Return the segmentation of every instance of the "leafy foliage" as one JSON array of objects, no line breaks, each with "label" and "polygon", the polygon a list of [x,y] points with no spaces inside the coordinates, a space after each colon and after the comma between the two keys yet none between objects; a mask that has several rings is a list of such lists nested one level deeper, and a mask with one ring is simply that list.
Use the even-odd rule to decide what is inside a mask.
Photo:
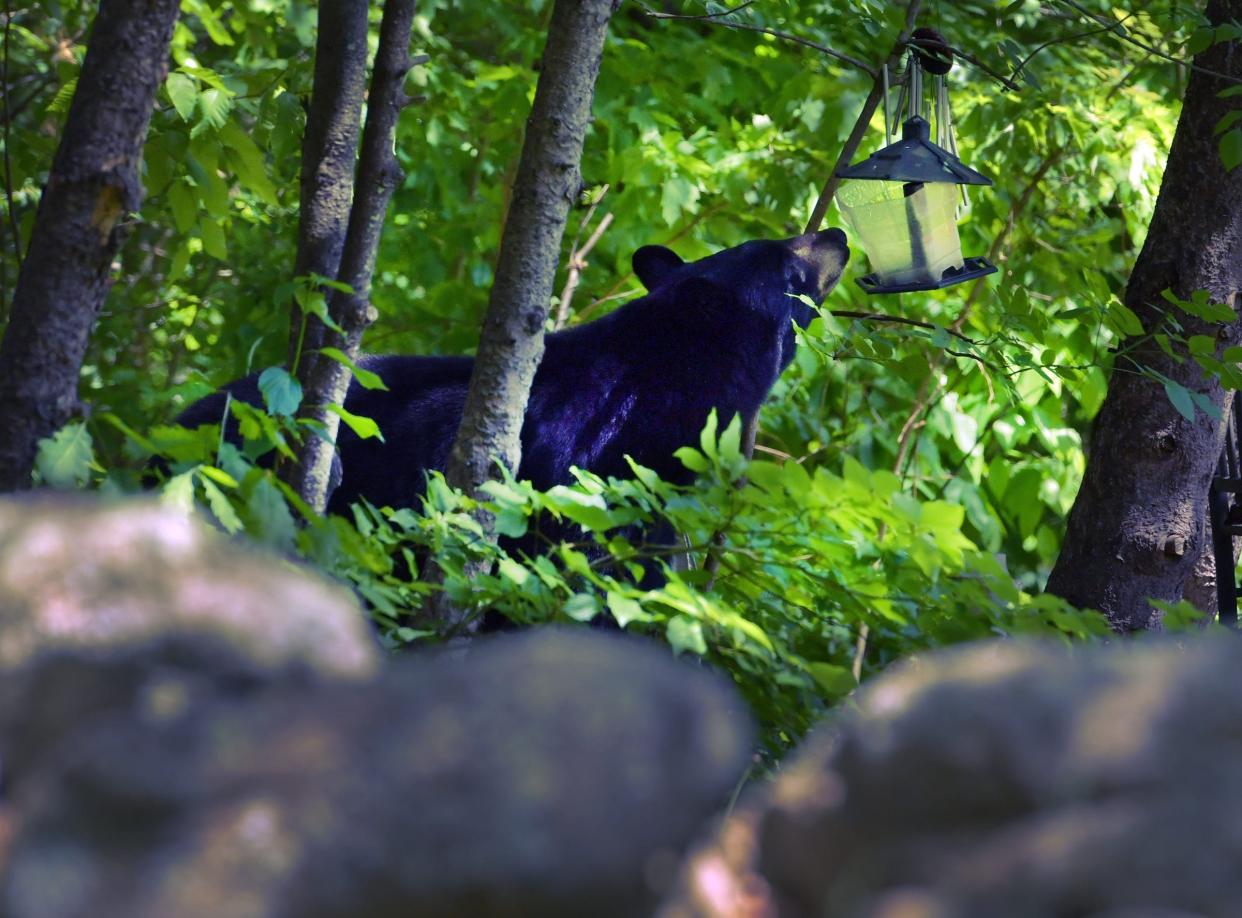
[{"label": "leafy foliage", "polygon": [[[1080,636],[1097,626],[1040,596],[1082,467],[1082,433],[1104,396],[1106,374],[1142,328],[1118,297],[1147,229],[1185,73],[1117,34],[1181,57],[1222,39],[1189,4],[974,0],[927,4],[927,22],[1023,86],[1016,94],[970,66],[949,75],[963,159],[997,181],[972,196],[962,247],[1002,265],[999,279],[896,299],[868,299],[846,276],[764,409],[756,462],[744,469],[730,425],[681,454],[700,482],[678,489],[637,469],[631,482],[581,481],[543,495],[514,480],[494,488],[489,503],[510,539],[536,539],[541,519],[582,525],[582,538],[525,558],[514,541],[488,547],[469,529],[469,501],[433,482],[425,513],[359,508],[353,520],[310,521],[259,458],[306,434],[288,417],[301,397],[284,369],[289,302],[322,315],[321,278],[293,278],[301,135],[311,78],[316,5],[305,0],[187,0],[173,40],[173,61],[145,149],[146,192],[81,378],[91,417],[48,443],[39,463],[44,481],[134,491],[152,454],[168,461],[165,501],[203,507],[223,528],[302,556],[356,586],[394,643],[436,638],[408,614],[432,588],[412,578],[428,552],[442,560],[449,592],[476,610],[495,609],[518,621],[613,619],[726,668],[755,704],[777,749],[853,685],[856,661],[866,674],[925,646],[1031,629]],[[715,19],[663,20],[633,2],[618,11],[606,49],[582,168],[588,202],[614,219],[593,250],[568,321],[585,322],[641,291],[627,262],[639,245],[668,242],[688,259],[756,237],[800,232],[870,86],[870,77],[835,59],[770,35],[725,27],[726,21],[798,35],[871,63],[886,57],[905,14],[901,4],[860,0],[762,0],[726,16],[721,4],[683,0],[659,9]],[[425,0],[415,25],[415,49],[431,57],[408,77],[421,102],[402,114],[396,148],[407,178],[394,194],[371,295],[380,316],[365,344],[372,351],[463,354],[475,345],[551,4],[545,0],[476,4]],[[9,30],[7,163],[0,321],[19,257],[8,224],[25,240],[77,76],[94,4],[59,0],[15,11]],[[187,432],[167,422],[191,401],[255,367],[264,370],[266,411],[229,404],[247,439],[241,450],[221,442],[218,428]],[[1165,343],[1235,385],[1234,354],[1219,362],[1169,324]],[[1242,128],[1236,120],[1218,125],[1221,158],[1236,167]],[[478,553],[493,556],[495,575],[468,582],[453,572]],[[1186,414],[1206,408],[1173,383],[1167,395]],[[361,435],[383,435],[365,419],[342,416]],[[883,143],[877,115],[860,156]],[[670,523],[689,539],[690,549],[658,534]],[[926,325],[853,317],[879,311]],[[645,587],[647,571],[659,570],[663,586]],[[1205,304],[1174,302],[1169,317]],[[1117,22],[1110,31],[1077,9]]]}]

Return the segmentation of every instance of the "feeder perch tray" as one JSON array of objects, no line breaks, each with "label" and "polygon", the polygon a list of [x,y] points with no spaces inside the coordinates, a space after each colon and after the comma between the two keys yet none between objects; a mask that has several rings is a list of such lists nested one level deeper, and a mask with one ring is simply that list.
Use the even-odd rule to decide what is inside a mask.
[{"label": "feeder perch tray", "polygon": [[950,268],[945,270],[938,281],[924,281],[891,285],[883,283],[875,272],[857,279],[859,285],[867,294],[897,293],[941,289],[962,282],[996,273],[998,268],[983,257],[970,257],[964,259],[964,265],[959,269]]}]

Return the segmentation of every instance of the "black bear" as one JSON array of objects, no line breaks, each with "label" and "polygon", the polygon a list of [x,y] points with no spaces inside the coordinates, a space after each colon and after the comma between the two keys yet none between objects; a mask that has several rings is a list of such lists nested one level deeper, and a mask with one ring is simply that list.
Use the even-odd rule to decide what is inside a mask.
[{"label": "black bear", "polygon": [[[633,257],[634,272],[649,292],[601,319],[547,336],[545,354],[535,377],[522,430],[522,457],[518,475],[542,489],[572,481],[568,470],[575,465],[603,476],[629,477],[627,455],[671,481],[686,481],[690,474],[672,454],[681,446],[694,443],[713,407],[724,426],[734,414],[755,412],[795,352],[794,322],[804,327],[813,316],[799,294],[820,303],[838,280],[850,255],[843,232],[833,229],[782,240],[754,240],[688,264],[664,246],[641,247]],[[386,441],[361,440],[343,425],[338,441],[342,477],[328,504],[329,512],[343,512],[361,496],[377,506],[417,506],[427,470],[442,470],[458,427],[473,363],[469,357],[371,356],[360,363],[383,378],[388,391],[366,390],[353,383],[346,399],[348,411],[376,420]],[[216,394],[189,408],[178,421],[189,427],[220,420],[224,395]],[[255,376],[225,386],[234,398],[261,405]]]}]

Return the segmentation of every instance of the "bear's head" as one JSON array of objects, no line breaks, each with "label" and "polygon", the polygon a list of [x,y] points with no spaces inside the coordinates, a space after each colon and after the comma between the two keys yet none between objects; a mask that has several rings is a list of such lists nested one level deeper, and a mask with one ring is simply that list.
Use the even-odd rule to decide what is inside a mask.
[{"label": "bear's head", "polygon": [[740,298],[744,306],[787,322],[790,316],[803,328],[813,316],[811,308],[796,298],[803,294],[820,305],[838,281],[850,256],[845,234],[840,229],[833,228],[782,240],[753,240],[693,262],[685,262],[667,247],[655,245],[640,248],[633,256],[634,273],[651,293],[670,284],[694,279],[698,286],[718,288]]}]

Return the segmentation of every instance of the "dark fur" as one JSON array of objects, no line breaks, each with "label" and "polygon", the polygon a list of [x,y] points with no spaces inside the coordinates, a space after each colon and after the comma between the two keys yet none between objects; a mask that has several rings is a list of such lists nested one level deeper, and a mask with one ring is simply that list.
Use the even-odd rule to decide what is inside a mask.
[{"label": "dark fur", "polygon": [[[634,255],[635,272],[650,292],[596,321],[547,336],[546,352],[535,377],[523,427],[520,475],[542,489],[570,481],[569,469],[575,465],[604,476],[629,477],[626,454],[670,480],[685,481],[688,473],[673,454],[678,447],[695,443],[711,408],[716,408],[722,427],[737,413],[745,415],[757,410],[780,373],[794,357],[793,321],[805,326],[812,310],[788,294],[806,294],[819,303],[836,282],[850,253],[839,229],[781,241],[757,240],[688,264],[663,247],[646,246]],[[390,391],[368,391],[353,383],[345,403],[349,411],[378,421],[386,441],[361,440],[343,426],[338,440],[343,476],[328,509],[340,513],[361,496],[380,506],[416,506],[423,492],[425,471],[443,468],[458,425],[474,360],[466,357],[373,356],[360,363],[381,376]],[[188,427],[219,420],[224,404],[219,393],[189,408],[179,421]],[[261,405],[255,376],[226,386],[235,398]]]}]

